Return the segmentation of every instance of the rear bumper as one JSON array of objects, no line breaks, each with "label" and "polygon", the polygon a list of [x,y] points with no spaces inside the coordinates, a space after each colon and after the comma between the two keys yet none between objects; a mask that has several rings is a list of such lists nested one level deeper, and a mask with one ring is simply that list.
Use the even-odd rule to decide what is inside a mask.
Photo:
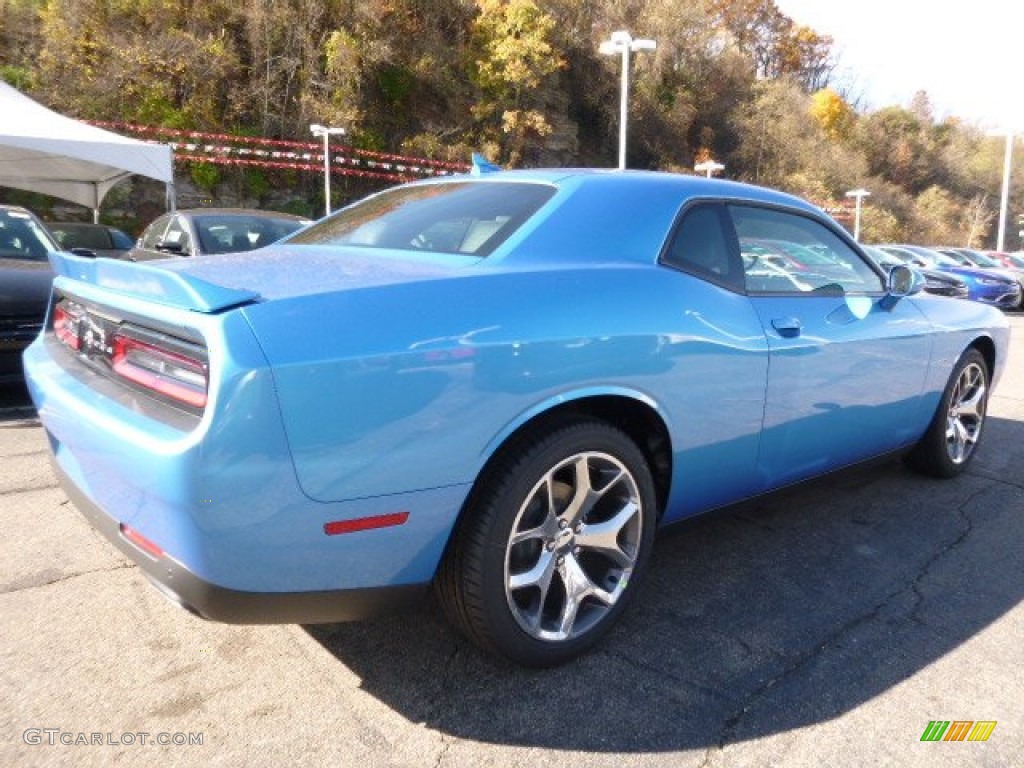
[{"label": "rear bumper", "polygon": [[57,462],[52,464],[62,487],[72,502],[94,527],[140,568],[163,595],[184,609],[205,619],[236,624],[326,623],[357,620],[400,610],[421,601],[429,583],[353,589],[294,592],[250,592],[223,587],[204,580],[169,555],[153,556],[124,537],[119,523],[90,500],[65,473]]}]

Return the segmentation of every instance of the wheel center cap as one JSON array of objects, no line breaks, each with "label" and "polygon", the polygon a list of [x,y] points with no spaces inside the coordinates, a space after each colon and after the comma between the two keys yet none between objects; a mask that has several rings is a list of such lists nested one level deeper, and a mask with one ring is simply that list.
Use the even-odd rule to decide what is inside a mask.
[{"label": "wheel center cap", "polygon": [[574,532],[570,527],[559,531],[555,540],[556,547],[559,549],[564,549],[572,545],[574,538]]}]

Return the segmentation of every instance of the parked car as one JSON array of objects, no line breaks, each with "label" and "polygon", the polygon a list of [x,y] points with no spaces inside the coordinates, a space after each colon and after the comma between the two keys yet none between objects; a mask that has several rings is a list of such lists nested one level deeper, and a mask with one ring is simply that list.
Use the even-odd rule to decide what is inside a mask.
[{"label": "parked car", "polygon": [[23,381],[21,355],[26,347],[41,331],[49,302],[54,274],[47,257],[49,252],[58,249],[42,224],[29,210],[17,206],[0,205],[0,385]]},{"label": "parked car", "polygon": [[1001,268],[1001,265],[981,252],[975,250],[962,247],[935,246],[931,249],[950,257],[962,266],[977,267],[989,269],[997,268]]},{"label": "parked car", "polygon": [[990,257],[999,261],[1003,267],[1012,270],[1024,270],[1024,252],[1012,253],[1008,253],[995,251],[985,252]]},{"label": "parked car", "polygon": [[[813,205],[779,192],[725,181],[659,173],[554,169],[437,178],[392,188],[338,211],[273,247],[215,258],[138,263],[56,254],[55,305],[46,331],[25,353],[30,390],[53,449],[56,471],[72,501],[174,601],[206,618],[232,622],[320,622],[356,618],[417,598],[431,583],[452,621],[480,646],[517,662],[544,666],[572,659],[603,637],[636,592],[659,528],[881,455],[901,453],[921,472],[948,478],[968,468],[983,434],[988,396],[1006,364],[1007,319],[992,307],[927,295],[910,267],[877,268],[843,229]],[[823,252],[845,268],[842,276],[792,276],[784,265],[766,269],[739,244],[754,239],[784,241]]]},{"label": "parked car", "polygon": [[[970,297],[967,283],[954,275],[940,271],[918,266],[917,270],[925,279],[924,290],[932,294],[965,299]],[[888,272],[895,266],[908,263],[900,258],[874,246],[862,245],[864,252],[877,264]]]},{"label": "parked car", "polygon": [[1021,287],[1022,295],[1018,308],[1024,309],[1024,258],[1015,260],[1011,254],[993,251],[976,252],[975,263],[981,266],[989,267],[1000,270],[1014,278]]},{"label": "parked car", "polygon": [[952,258],[935,250],[920,246],[904,244],[885,244],[876,246],[886,252],[902,259],[907,263],[952,274],[967,283],[970,300],[991,305],[1004,309],[1016,308],[1021,302],[1022,289],[1015,279],[1001,271],[962,265]]},{"label": "parked car", "polygon": [[137,261],[175,257],[191,257],[249,251],[271,244],[309,224],[309,219],[289,214],[253,209],[187,209],[168,213],[157,218],[143,232],[136,245],[127,255],[128,260]]},{"label": "parked car", "polygon": [[56,222],[47,224],[47,229],[62,249],[72,251],[87,251],[98,257],[119,258],[134,247],[135,241],[123,231],[107,225],[79,222]]}]

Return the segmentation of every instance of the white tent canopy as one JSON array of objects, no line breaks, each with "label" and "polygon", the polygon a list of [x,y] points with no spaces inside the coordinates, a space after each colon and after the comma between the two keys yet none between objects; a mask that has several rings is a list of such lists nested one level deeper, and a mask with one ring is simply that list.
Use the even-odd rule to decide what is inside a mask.
[{"label": "white tent canopy", "polygon": [[169,145],[147,143],[98,128],[51,111],[0,80],[0,185],[49,195],[74,202],[93,209],[96,215],[104,197],[112,187],[127,176],[138,174],[167,183],[169,194],[173,202],[172,150]]}]

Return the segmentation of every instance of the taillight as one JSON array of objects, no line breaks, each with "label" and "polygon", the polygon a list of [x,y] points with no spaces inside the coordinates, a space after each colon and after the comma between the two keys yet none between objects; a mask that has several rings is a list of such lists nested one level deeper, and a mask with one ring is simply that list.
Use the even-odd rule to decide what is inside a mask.
[{"label": "taillight", "polygon": [[79,350],[81,345],[78,327],[79,316],[70,312],[63,304],[59,304],[54,308],[53,317],[53,326],[55,334],[60,341],[72,349]]},{"label": "taillight", "polygon": [[157,393],[195,408],[204,408],[207,402],[208,366],[205,360],[199,359],[118,333],[113,337],[111,367],[116,374],[129,381],[152,390]]}]

